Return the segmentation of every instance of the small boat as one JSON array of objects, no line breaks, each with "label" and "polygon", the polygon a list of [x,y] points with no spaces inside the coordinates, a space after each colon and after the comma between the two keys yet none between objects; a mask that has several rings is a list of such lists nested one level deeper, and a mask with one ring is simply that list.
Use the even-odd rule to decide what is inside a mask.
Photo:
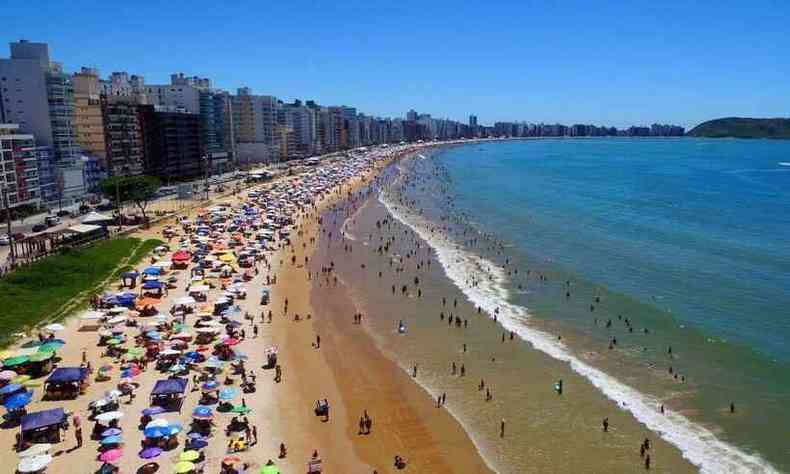
[{"label": "small boat", "polygon": [[404,321],[399,321],[398,329],[398,333],[401,334],[405,334],[407,330],[406,325],[402,322]]}]

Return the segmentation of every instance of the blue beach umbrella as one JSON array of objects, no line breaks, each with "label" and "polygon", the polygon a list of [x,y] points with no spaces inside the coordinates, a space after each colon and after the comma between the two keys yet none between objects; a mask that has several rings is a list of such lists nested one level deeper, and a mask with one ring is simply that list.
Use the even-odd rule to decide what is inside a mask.
[{"label": "blue beach umbrella", "polygon": [[100,444],[106,446],[106,445],[119,444],[123,442],[121,437],[118,435],[113,435],[103,438],[100,443]]},{"label": "blue beach umbrella", "polygon": [[219,385],[219,382],[212,380],[203,384],[201,388],[204,391],[210,391],[218,389]]},{"label": "blue beach umbrella", "polygon": [[109,428],[105,430],[101,433],[102,438],[103,437],[108,437],[120,435],[122,432],[122,430],[118,428]]},{"label": "blue beach umbrella", "polygon": [[143,431],[144,436],[148,438],[160,438],[169,435],[169,427],[153,427],[147,428]]},{"label": "blue beach umbrella", "polygon": [[4,401],[4,405],[7,410],[16,410],[21,408],[27,405],[31,402],[32,398],[32,392],[22,392],[13,395]]},{"label": "blue beach umbrella", "polygon": [[152,416],[163,413],[165,412],[164,408],[160,406],[154,406],[144,409],[142,412],[143,415],[148,416]]},{"label": "blue beach umbrella", "polygon": [[188,450],[189,449],[202,449],[208,446],[209,443],[206,440],[200,439],[196,440],[192,440],[187,443]]},{"label": "blue beach umbrella", "polygon": [[19,384],[8,384],[0,389],[0,395],[7,395],[15,393],[23,389],[23,386]]},{"label": "blue beach umbrella", "polygon": [[205,406],[197,406],[193,411],[192,416],[195,418],[209,418],[213,416],[212,408]]},{"label": "blue beach umbrella", "polygon": [[219,399],[226,401],[227,401],[231,400],[236,397],[238,393],[237,390],[231,387],[227,387],[222,389],[219,393]]},{"label": "blue beach umbrella", "polygon": [[192,359],[198,359],[203,357],[203,355],[196,351],[189,351],[184,354],[184,358],[185,357]]}]

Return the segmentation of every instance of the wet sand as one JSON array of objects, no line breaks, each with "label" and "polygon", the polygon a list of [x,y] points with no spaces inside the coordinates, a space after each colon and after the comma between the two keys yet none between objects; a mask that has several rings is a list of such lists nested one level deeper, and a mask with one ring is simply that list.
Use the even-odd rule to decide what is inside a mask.
[{"label": "wet sand", "polygon": [[[309,451],[313,449],[332,454],[324,456],[328,472],[394,472],[394,455],[400,455],[408,461],[407,472],[443,473],[448,472],[483,473],[492,472],[484,463],[461,426],[446,412],[435,410],[432,399],[391,360],[384,356],[361,326],[353,325],[354,306],[342,286],[319,284],[320,279],[308,279],[308,270],[315,272],[340,254],[326,236],[318,238],[318,250],[303,249],[301,244],[318,235],[318,226],[315,219],[304,220],[303,235],[294,243],[296,262],[304,262],[304,256],[311,258],[308,266],[287,264],[281,274],[284,282],[274,298],[275,314],[281,314],[285,296],[289,301],[289,316],[279,316],[284,322],[278,335],[288,349],[283,357],[284,385],[297,378],[280,408],[290,439],[308,434],[301,446]],[[317,399],[327,398],[332,408],[330,422],[324,423],[310,412]],[[372,434],[360,434],[358,420],[365,409],[373,420]],[[313,348],[316,334],[321,336],[321,349]],[[294,314],[299,314],[301,321],[294,321]],[[333,453],[345,453],[340,459]],[[304,320],[309,313],[312,319]]]},{"label": "wet sand", "polygon": [[[651,472],[696,472],[696,468],[683,458],[679,450],[665,442],[638,422],[627,412],[605,397],[588,381],[574,372],[565,364],[547,356],[518,339],[501,341],[503,329],[486,314],[478,315],[475,309],[445,275],[433,252],[422,242],[420,250],[415,246],[422,240],[413,238],[410,231],[400,224],[392,223],[387,234],[400,236],[387,256],[378,256],[375,221],[393,220],[382,205],[373,198],[354,218],[348,232],[353,250],[336,259],[337,272],[355,303],[367,316],[366,328],[387,356],[398,363],[401,373],[409,379],[412,364],[419,364],[418,382],[434,396],[447,393],[447,410],[437,409],[433,400],[429,408],[437,413],[450,412],[459,419],[483,454],[499,472],[631,472],[644,470],[644,458],[640,457],[639,446],[645,438],[650,439]],[[447,319],[440,321],[441,310],[448,316],[451,312],[468,320],[468,328],[448,327]],[[404,272],[395,272],[389,262],[391,256],[406,256],[411,252],[413,256],[404,259]],[[483,377],[492,390],[493,400],[487,403],[477,385]],[[395,330],[400,319],[410,328],[406,336],[398,335]],[[564,393],[559,397],[552,387],[558,379],[564,380]],[[418,260],[432,259],[432,266],[415,271]],[[451,373],[451,363],[465,367],[465,376]],[[417,297],[412,278],[419,275],[422,296]],[[502,419],[507,420],[505,441],[500,438],[499,427]],[[609,432],[603,433],[602,419],[609,418]],[[408,296],[401,295],[401,285],[408,285]],[[441,305],[442,296],[447,297],[447,307]],[[390,289],[393,283],[398,288],[394,295]],[[375,241],[365,242],[372,233]],[[348,310],[346,319],[350,321],[352,312]],[[457,297],[458,307],[450,306]]]}]

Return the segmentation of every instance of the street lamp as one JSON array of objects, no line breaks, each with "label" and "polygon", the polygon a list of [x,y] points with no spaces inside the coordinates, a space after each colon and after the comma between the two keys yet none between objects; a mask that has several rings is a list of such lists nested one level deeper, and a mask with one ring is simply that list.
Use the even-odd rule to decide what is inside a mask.
[{"label": "street lamp", "polygon": [[208,200],[209,198],[208,175],[209,171],[209,155],[205,153],[202,157],[204,168],[204,183],[205,199]]},{"label": "street lamp", "polygon": [[5,182],[0,182],[0,186],[2,186],[2,190],[3,202],[5,211],[5,215],[7,227],[7,234],[9,242],[10,257],[11,261],[11,266],[14,267],[16,258],[14,244],[14,238],[12,235],[12,222],[11,209],[10,204],[8,198],[8,190]]}]

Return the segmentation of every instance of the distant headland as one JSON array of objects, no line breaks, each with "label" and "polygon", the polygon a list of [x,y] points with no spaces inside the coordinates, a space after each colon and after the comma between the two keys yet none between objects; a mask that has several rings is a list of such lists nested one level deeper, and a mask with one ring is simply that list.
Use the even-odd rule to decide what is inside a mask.
[{"label": "distant headland", "polygon": [[707,121],[695,127],[687,133],[688,136],[697,137],[720,138],[730,137],[731,138],[761,138],[790,139],[790,118],[772,118],[764,119],[750,118],[728,117]]}]

